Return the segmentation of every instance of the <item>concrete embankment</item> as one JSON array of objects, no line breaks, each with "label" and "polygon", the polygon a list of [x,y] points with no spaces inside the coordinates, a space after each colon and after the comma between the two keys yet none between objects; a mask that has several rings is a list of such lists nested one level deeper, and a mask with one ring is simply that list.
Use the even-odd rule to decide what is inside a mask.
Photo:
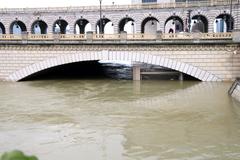
[{"label": "concrete embankment", "polygon": [[229,91],[229,95],[230,95],[236,99],[240,102],[240,78],[237,78],[235,82],[233,84]]}]

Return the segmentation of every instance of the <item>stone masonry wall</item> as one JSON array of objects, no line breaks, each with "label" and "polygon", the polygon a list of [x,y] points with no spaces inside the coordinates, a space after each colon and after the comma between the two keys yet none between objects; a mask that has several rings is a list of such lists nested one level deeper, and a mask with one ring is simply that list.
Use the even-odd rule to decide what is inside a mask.
[{"label": "stone masonry wall", "polygon": [[236,46],[212,45],[213,46],[201,45],[183,45],[181,46],[173,45],[166,46],[160,45],[88,45],[0,45],[0,80],[17,81],[26,76],[45,69],[64,64],[83,61],[96,60],[120,60],[140,62],[157,65],[169,68],[191,75],[204,81],[229,81],[233,80],[240,75],[240,54],[234,54],[233,52]]}]

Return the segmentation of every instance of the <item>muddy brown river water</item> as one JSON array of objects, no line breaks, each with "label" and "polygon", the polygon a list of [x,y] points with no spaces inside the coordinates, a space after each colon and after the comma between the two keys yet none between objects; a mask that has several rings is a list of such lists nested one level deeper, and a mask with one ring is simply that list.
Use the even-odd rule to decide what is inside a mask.
[{"label": "muddy brown river water", "polygon": [[22,150],[27,154],[33,154],[39,157],[40,160],[75,160],[79,159],[88,160],[163,160],[240,160],[240,104],[227,95],[227,92],[230,87],[231,83],[219,83],[163,81],[144,81],[140,82],[109,80],[51,80],[13,83],[5,82],[0,82],[0,153],[16,149]]}]

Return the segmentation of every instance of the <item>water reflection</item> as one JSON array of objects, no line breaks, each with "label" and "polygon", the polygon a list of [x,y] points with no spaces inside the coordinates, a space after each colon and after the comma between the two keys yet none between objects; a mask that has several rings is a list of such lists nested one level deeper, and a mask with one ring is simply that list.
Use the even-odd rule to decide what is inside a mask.
[{"label": "water reflection", "polygon": [[0,152],[15,149],[20,149],[30,154],[34,154],[39,156],[41,160],[56,159],[60,160],[71,159],[98,159],[102,160],[143,159],[234,159],[240,159],[240,105],[227,96],[227,91],[231,84],[226,83],[173,82],[157,81],[144,81],[140,82],[124,81],[98,80],[89,80],[53,81],[40,81],[13,83],[1,82],[0,85],[1,92],[0,97],[0,121],[2,122],[0,126]]}]

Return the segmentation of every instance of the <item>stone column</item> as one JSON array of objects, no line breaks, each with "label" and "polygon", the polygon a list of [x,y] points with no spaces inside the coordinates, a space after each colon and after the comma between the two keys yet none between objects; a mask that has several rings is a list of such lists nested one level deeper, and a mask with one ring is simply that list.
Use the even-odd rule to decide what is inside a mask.
[{"label": "stone column", "polygon": [[70,34],[74,34],[75,27],[74,23],[70,23],[68,24],[70,28],[69,33]]},{"label": "stone column", "polygon": [[88,31],[86,34],[87,41],[92,41],[93,39],[93,32],[92,31]]},{"label": "stone column", "polygon": [[162,31],[160,30],[159,29],[156,33],[156,40],[162,40]]},{"label": "stone column", "polygon": [[122,31],[120,34],[120,37],[121,41],[125,41],[123,42],[127,41],[127,32],[126,31]]},{"label": "stone column", "polygon": [[48,24],[47,30],[47,34],[53,34],[53,24]]},{"label": "stone column", "polygon": [[93,33],[96,33],[96,24],[94,22],[90,22],[91,26],[91,29]]},{"label": "stone column", "polygon": [[133,65],[132,69],[133,67],[133,80],[136,81],[140,81],[141,79],[141,74],[140,69],[141,69],[140,65],[134,64],[136,65]]},{"label": "stone column", "polygon": [[141,33],[141,22],[135,22],[136,28],[135,33]]},{"label": "stone column", "polygon": [[184,79],[183,73],[181,71],[179,74],[179,81],[183,81]]}]

